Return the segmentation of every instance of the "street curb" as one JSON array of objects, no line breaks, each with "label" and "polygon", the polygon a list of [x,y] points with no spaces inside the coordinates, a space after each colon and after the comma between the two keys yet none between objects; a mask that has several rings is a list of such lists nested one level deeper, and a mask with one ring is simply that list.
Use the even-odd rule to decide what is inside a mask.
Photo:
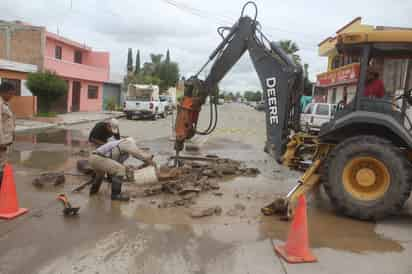
[{"label": "street curb", "polygon": [[94,119],[82,120],[74,122],[64,123],[59,123],[36,127],[30,127],[22,129],[17,129],[16,128],[15,133],[23,133],[34,132],[51,129],[61,127],[73,125],[75,125],[87,123],[99,121],[104,121],[109,120],[113,118],[122,118],[126,116],[123,114],[119,114],[113,116],[101,119]]},{"label": "street curb", "polygon": [[15,133],[24,133],[40,131],[45,130],[56,128],[59,126],[55,124],[52,124],[50,125],[38,127],[35,127],[19,129],[15,129]]},{"label": "street curb", "polygon": [[126,116],[125,114],[118,114],[120,115],[116,115],[109,117],[101,119],[83,119],[78,121],[72,122],[65,122],[57,123],[56,126],[66,126],[82,124],[87,123],[99,121],[104,121],[109,120],[115,118],[122,118]]}]

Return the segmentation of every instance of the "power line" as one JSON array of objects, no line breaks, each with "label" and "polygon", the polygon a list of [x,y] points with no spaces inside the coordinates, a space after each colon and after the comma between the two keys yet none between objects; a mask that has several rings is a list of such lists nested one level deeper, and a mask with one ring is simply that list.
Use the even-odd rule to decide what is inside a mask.
[{"label": "power line", "polygon": [[[161,1],[178,9],[183,12],[186,12],[204,19],[209,19],[213,17],[219,21],[219,23],[223,23],[227,24],[229,23],[233,24],[236,20],[228,16],[224,15],[211,14],[211,13],[200,9],[189,6],[189,5],[172,0],[161,0]],[[302,36],[307,36],[316,37],[309,34],[304,34],[300,32],[296,32],[276,27],[265,25],[265,29],[271,30],[273,31],[286,33],[293,34],[298,34]],[[305,49],[304,48],[313,50],[317,48],[317,42],[312,41],[308,43],[306,42],[301,43],[301,40],[300,44],[305,44],[305,47],[301,47],[301,49]]]},{"label": "power line", "polygon": [[[208,20],[212,19],[220,24],[232,24],[237,21],[237,17],[235,20],[233,17],[221,14],[214,14],[208,11],[203,10],[189,5],[185,3],[180,2],[173,0],[161,0],[162,2],[179,10],[183,12],[191,14],[200,18]],[[300,50],[317,50],[317,42],[311,41],[305,41],[300,39],[296,39],[300,45]],[[267,30],[271,30],[279,33],[298,34],[301,36],[309,36],[305,34],[267,25],[263,26]],[[116,18],[120,18],[124,19],[124,16],[117,13],[111,10],[103,9],[100,6],[99,10],[103,13],[111,16]],[[76,13],[83,14],[89,14],[74,8],[73,7],[73,0],[70,0],[70,6],[71,11]]]}]

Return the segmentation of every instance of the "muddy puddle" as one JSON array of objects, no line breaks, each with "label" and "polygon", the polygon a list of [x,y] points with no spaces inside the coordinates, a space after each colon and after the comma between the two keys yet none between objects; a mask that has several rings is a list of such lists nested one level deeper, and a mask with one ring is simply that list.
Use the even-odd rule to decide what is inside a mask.
[{"label": "muddy puddle", "polygon": [[[256,196],[247,194],[241,194],[240,199],[224,190],[225,195],[221,197],[215,197],[205,194],[192,208],[157,208],[156,203],[160,204],[162,199],[158,200],[148,200],[138,199],[132,204],[121,208],[121,214],[127,218],[136,220],[140,223],[155,225],[166,225],[171,226],[177,231],[181,225],[187,225],[207,231],[216,241],[227,243],[272,239],[285,241],[289,230],[290,222],[281,221],[277,216],[261,216],[260,207],[270,200],[270,195],[262,194]],[[391,235],[386,236],[377,232],[377,225],[373,223],[360,221],[337,215],[328,205],[319,206],[310,204],[308,208],[308,221],[310,244],[312,248],[330,248],[336,250],[358,253],[377,252],[403,252],[401,242],[391,239]],[[190,213],[193,208],[206,208],[212,205],[219,205],[222,209],[222,215],[195,219],[190,217]],[[244,204],[245,210],[233,215],[228,214],[236,204]]]},{"label": "muddy puddle", "polygon": [[63,169],[73,165],[74,161],[72,157],[75,151],[87,146],[87,139],[81,135],[80,131],[75,131],[60,129],[56,130],[48,130],[43,132],[33,133],[25,133],[16,135],[15,143],[9,157],[12,164],[22,165],[23,167],[48,170]]},{"label": "muddy puddle", "polygon": [[[218,241],[224,243],[229,243],[270,239],[285,241],[287,237],[290,223],[273,216],[269,217],[260,215],[259,211],[255,212],[251,211],[260,209],[257,207],[248,207],[246,215],[228,216],[227,213],[231,206],[223,207],[223,212],[222,216],[214,216],[205,218],[195,219],[190,217],[190,209],[180,208],[168,208],[162,209],[135,204],[132,206],[123,207],[120,212],[125,217],[136,220],[141,224],[156,225],[165,225],[170,227],[178,232],[179,228],[183,225],[188,226],[204,231],[208,231],[209,236]],[[357,253],[378,252],[402,252],[404,249],[400,243],[376,232],[376,224],[354,220],[345,217],[337,216],[333,211],[312,207],[308,209],[308,220],[310,244],[311,248],[330,248],[335,250],[346,251]]]},{"label": "muddy puddle", "polygon": [[[355,220],[341,216],[337,216],[335,212],[318,208],[309,208],[308,213],[308,217],[309,235],[311,247],[316,248],[330,248],[358,253],[369,252],[401,252],[403,249],[402,245],[396,241],[379,234],[375,231],[376,225],[375,223],[364,222]],[[270,217],[262,217],[261,223],[259,227],[260,232],[270,238],[281,240],[285,240],[289,227],[280,220]]]},{"label": "muddy puddle", "polygon": [[[196,219],[192,219],[188,213],[189,208],[158,208],[159,204],[163,201],[163,197],[157,198],[152,197],[138,198],[127,204],[111,204],[117,206],[108,208],[103,214],[115,219],[119,218],[151,226],[168,226],[174,231],[173,236],[180,231],[183,236],[188,229],[207,234],[207,238],[222,244],[230,242],[263,240],[270,238],[282,241],[286,239],[289,227],[289,223],[282,221],[275,217],[265,217],[260,215],[260,207],[272,201],[273,193],[284,193],[288,191],[297,175],[290,176],[290,171],[274,166],[275,162],[262,151],[258,151],[252,146],[245,144],[234,143],[229,140],[223,139],[206,144],[199,153],[193,154],[201,154],[206,151],[211,154],[242,160],[253,166],[258,167],[263,173],[255,178],[239,178],[222,182],[220,191],[224,196],[215,196],[212,192],[201,196],[194,207],[205,207],[219,205],[223,210],[222,215]],[[372,223],[362,222],[347,218],[338,216],[327,205],[317,206],[311,204],[308,209],[308,220],[311,246],[315,248],[322,247],[359,253],[368,252],[400,252],[404,249],[399,242],[390,239],[376,232],[376,225]],[[73,152],[88,144],[86,138],[76,131],[58,130],[17,136],[15,145],[11,156],[12,162],[22,166],[37,169],[65,170],[74,166]],[[163,153],[158,158],[171,156],[173,143],[165,139],[143,142],[142,146],[150,147],[153,153]],[[89,205],[81,204],[86,201],[94,201],[99,205],[109,202],[109,186],[105,185],[97,199],[88,199],[87,191],[78,196],[83,211],[88,212]],[[227,213],[239,202],[246,208],[233,216]]]}]

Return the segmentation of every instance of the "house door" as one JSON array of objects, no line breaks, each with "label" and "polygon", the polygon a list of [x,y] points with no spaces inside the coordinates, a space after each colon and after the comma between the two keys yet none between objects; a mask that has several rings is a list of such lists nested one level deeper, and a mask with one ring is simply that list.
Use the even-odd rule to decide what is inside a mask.
[{"label": "house door", "polygon": [[72,111],[75,112],[79,111],[80,109],[80,99],[81,87],[81,83],[78,81],[73,81],[72,94]]}]

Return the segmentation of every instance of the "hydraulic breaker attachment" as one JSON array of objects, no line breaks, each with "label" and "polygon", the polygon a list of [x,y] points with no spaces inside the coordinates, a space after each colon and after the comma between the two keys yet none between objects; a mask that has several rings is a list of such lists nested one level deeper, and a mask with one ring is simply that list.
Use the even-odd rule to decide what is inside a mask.
[{"label": "hydraulic breaker attachment", "polygon": [[201,103],[199,97],[192,97],[184,96],[181,105],[178,106],[178,110],[177,112],[175,129],[176,135],[175,145],[176,157],[176,166],[178,163],[178,159],[179,153],[184,147],[184,142],[191,138],[195,135],[200,109],[201,111]]}]

